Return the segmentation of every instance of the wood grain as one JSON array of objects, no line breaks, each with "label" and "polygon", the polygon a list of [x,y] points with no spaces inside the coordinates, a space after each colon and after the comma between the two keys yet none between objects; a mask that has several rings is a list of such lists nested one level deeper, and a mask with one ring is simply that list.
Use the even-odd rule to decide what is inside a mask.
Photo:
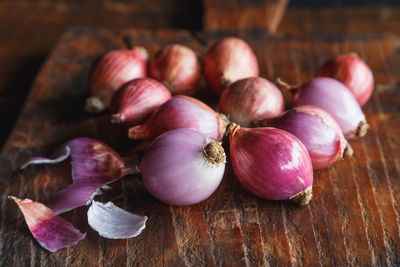
[{"label": "wood grain", "polygon": [[285,12],[288,0],[218,0],[204,0],[203,3],[204,7],[203,26],[203,31],[219,31],[232,32],[236,33],[250,30],[261,29],[270,33],[275,33]]},{"label": "wood grain", "polygon": [[[389,33],[400,34],[400,9],[399,5],[385,5],[382,1],[379,5],[369,5],[341,6],[321,7],[317,8],[303,7],[302,8],[289,6],[277,29],[277,33],[283,33],[298,36],[313,34],[324,34],[328,33],[345,34],[374,33]],[[295,4],[296,0],[291,2]]]},{"label": "wood grain", "polygon": [[[354,158],[339,161],[329,168],[315,172],[314,197],[309,206],[302,207],[283,201],[268,201],[251,196],[237,182],[229,162],[222,184],[212,196],[200,204],[187,207],[168,206],[152,198],[145,190],[139,176],[128,176],[113,185],[113,190],[124,195],[114,202],[127,210],[147,215],[149,219],[145,231],[138,237],[126,240],[107,240],[100,237],[86,224],[87,206],[62,215],[79,229],[87,233],[87,238],[76,245],[52,254],[41,248],[32,237],[17,207],[7,199],[7,195],[31,198],[45,203],[52,194],[69,183],[70,163],[65,163],[54,166],[35,166],[21,172],[18,167],[32,155],[47,155],[60,143],[73,137],[88,136],[108,143],[123,155],[129,155],[139,143],[128,140],[124,132],[110,123],[108,114],[88,115],[82,109],[85,97],[85,85],[88,68],[95,57],[111,49],[125,47],[126,43],[145,46],[152,55],[159,47],[172,43],[182,43],[191,47],[201,54],[219,35],[204,34],[194,37],[186,31],[157,31],[133,30],[111,31],[87,28],[72,28],[64,34],[42,68],[30,92],[22,112],[0,156],[1,219],[0,224],[0,266],[22,266],[33,265],[56,266],[62,265],[79,266],[111,265],[118,266],[313,266],[395,266],[400,264],[400,203],[400,164],[399,160],[400,138],[400,39],[392,35],[330,35],[296,38],[284,36],[242,35],[254,49],[260,64],[261,76],[274,80],[277,76],[291,83],[303,83],[312,77],[321,63],[337,53],[356,51],[370,65],[375,75],[376,87],[372,99],[363,109],[372,128],[366,137],[350,142],[355,152]],[[196,96],[215,107],[218,99],[203,87]]]}]

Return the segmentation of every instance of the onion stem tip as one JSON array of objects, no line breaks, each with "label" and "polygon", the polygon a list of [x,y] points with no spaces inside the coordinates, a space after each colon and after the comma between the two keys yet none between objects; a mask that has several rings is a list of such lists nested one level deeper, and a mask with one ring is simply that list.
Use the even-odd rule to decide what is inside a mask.
[{"label": "onion stem tip", "polygon": [[232,82],[230,79],[223,76],[222,78],[221,76],[221,83],[224,87],[228,87]]},{"label": "onion stem tip", "polygon": [[98,113],[104,110],[105,108],[105,107],[101,100],[97,97],[90,97],[86,99],[85,108],[86,111],[90,113]]},{"label": "onion stem tip", "polygon": [[225,131],[225,136],[229,136],[234,130],[238,125],[235,123],[232,122],[228,124]]},{"label": "onion stem tip", "polygon": [[352,156],[354,152],[352,148],[348,142],[347,144],[344,151],[343,156],[346,157],[350,157]]},{"label": "onion stem tip", "polygon": [[358,137],[362,137],[366,135],[368,131],[369,127],[370,128],[369,124],[365,121],[363,120],[362,122],[361,120],[357,128],[356,136]]},{"label": "onion stem tip", "polygon": [[14,196],[8,196],[8,199],[12,200],[16,202],[20,201],[20,199]]},{"label": "onion stem tip", "polygon": [[118,113],[119,114],[112,114],[111,117],[111,122],[115,124],[119,124],[123,122],[124,122],[125,118],[123,117],[126,117],[122,114]]},{"label": "onion stem tip", "polygon": [[276,82],[277,82],[279,86],[283,87],[285,90],[289,90],[289,91],[295,88],[294,87],[294,86],[291,85],[282,80],[279,76],[276,80]]},{"label": "onion stem tip", "polygon": [[290,200],[291,200],[300,205],[307,205],[310,201],[312,197],[312,185],[304,190],[298,193],[291,197],[290,196]]}]

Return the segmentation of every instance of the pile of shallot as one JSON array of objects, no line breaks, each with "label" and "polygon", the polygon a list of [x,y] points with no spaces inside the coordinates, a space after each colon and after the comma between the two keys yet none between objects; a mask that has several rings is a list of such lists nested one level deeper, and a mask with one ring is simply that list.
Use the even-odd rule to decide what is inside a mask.
[{"label": "pile of shallot", "polygon": [[[273,82],[259,76],[258,63],[254,52],[246,42],[238,38],[231,37],[218,40],[207,51],[202,65],[196,53],[190,48],[180,44],[171,44],[158,51],[150,60],[145,49],[139,47],[129,50],[117,50],[106,53],[94,62],[90,71],[88,86],[89,97],[84,108],[89,112],[100,112],[109,108],[111,122],[120,125],[130,139],[151,141],[142,157],[133,165],[135,155],[129,160],[121,158],[114,150],[102,142],[87,138],[76,138],[62,145],[50,158],[36,157],[29,160],[23,167],[33,164],[54,164],[72,157],[72,184],[54,195],[48,202],[48,206],[28,199],[22,200],[12,197],[20,207],[34,236],[42,246],[51,251],[72,245],[83,239],[85,235],[57,215],[84,205],[91,205],[87,213],[89,225],[105,238],[126,238],[136,236],[144,229],[147,217],[127,212],[110,202],[105,204],[94,200],[95,196],[111,188],[107,185],[128,174],[140,172],[145,187],[150,194],[164,203],[181,206],[196,204],[208,198],[217,188],[223,179],[227,157],[221,142],[229,141],[230,159],[237,179],[246,190],[258,197],[270,200],[291,200],[301,205],[307,205],[312,198],[313,170],[326,168],[339,159],[354,154],[347,140],[365,135],[369,127],[360,106],[364,105],[372,94],[374,83],[372,72],[364,61],[354,54],[339,55],[328,61],[319,69],[317,77],[300,86],[291,86],[279,79],[280,90]],[[217,112],[193,96],[201,83],[202,73],[209,89],[220,97]],[[281,89],[293,92],[294,106],[285,111],[285,102]]]}]

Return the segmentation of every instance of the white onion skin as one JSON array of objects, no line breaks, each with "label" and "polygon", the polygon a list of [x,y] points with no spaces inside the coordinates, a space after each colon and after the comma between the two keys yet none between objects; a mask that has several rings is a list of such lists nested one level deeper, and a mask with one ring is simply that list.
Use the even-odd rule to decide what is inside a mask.
[{"label": "white onion skin", "polygon": [[131,127],[145,122],[158,107],[170,99],[171,95],[168,89],[164,85],[153,79],[149,78],[138,78],[129,82],[119,89],[114,95],[111,102],[110,109],[112,116],[112,122],[117,123],[125,127]]},{"label": "white onion skin", "polygon": [[219,103],[219,110],[228,116],[230,120],[244,127],[248,127],[255,121],[269,118],[277,116],[283,112],[285,108],[284,98],[280,90],[272,83],[265,79],[258,77],[252,77],[239,80],[231,84],[225,89],[221,95]]},{"label": "white onion skin", "polygon": [[219,40],[212,45],[208,50],[204,59],[203,72],[208,86],[216,95],[220,95],[225,88],[231,83],[244,78],[258,76],[259,72],[258,63],[255,55],[250,46],[244,41],[238,38],[232,37],[228,37]]},{"label": "white onion skin", "polygon": [[100,112],[109,107],[113,94],[126,83],[134,79],[139,78],[146,77],[147,73],[148,54],[144,48],[140,47],[137,47],[131,50],[116,50],[108,52],[96,60],[93,64],[90,70],[88,82],[88,92],[90,96],[86,101],[85,110],[89,112],[96,113]]},{"label": "white onion skin", "polygon": [[368,124],[366,124],[366,119],[357,101],[353,95],[344,84],[332,78],[323,77],[319,77],[313,79],[300,87],[295,94],[294,99],[294,106],[307,105],[311,105],[319,107],[328,112],[335,120],[339,125],[346,139],[350,139],[365,135],[368,128]]},{"label": "white onion skin", "polygon": [[[254,128],[242,128],[236,125],[229,137],[230,143],[230,154],[234,171],[240,183],[251,193],[259,197],[272,200],[282,200],[289,199],[308,189],[311,190],[313,179],[313,170],[311,160],[306,148],[299,139],[290,133],[279,129],[266,127]],[[309,198],[307,202],[301,204],[308,204]]]},{"label": "white onion skin", "polygon": [[360,58],[354,54],[341,54],[329,60],[321,66],[318,72],[318,76],[335,78],[344,84],[350,90],[357,100],[361,107],[365,105],[371,96],[373,91],[374,85],[374,79],[373,74],[371,70],[367,64]]},{"label": "white onion skin", "polygon": [[180,206],[192,205],[200,202],[206,199],[216,190],[222,179],[225,168],[225,162],[218,164],[212,164],[208,162],[203,153],[203,149],[211,140],[205,136],[198,132],[190,129],[177,129],[165,133],[156,138],[150,145],[145,153],[141,163],[141,169],[143,184],[152,196],[168,204]]},{"label": "white onion skin", "polygon": [[129,128],[128,135],[130,139],[141,139],[152,140],[161,134],[167,131],[180,128],[187,128],[196,130],[214,140],[220,140],[223,138],[227,123],[223,116],[217,113],[206,104],[194,98],[187,96],[179,95],[173,97],[158,108],[144,124]]},{"label": "white onion skin", "polygon": [[339,126],[329,113],[315,106],[309,106],[305,105],[292,108],[277,117],[266,120],[263,126],[273,127],[281,129],[291,133],[297,137],[306,147],[312,161],[314,170],[321,169],[327,167],[343,156],[343,154],[348,143],[343,134]]},{"label": "white onion skin", "polygon": [[165,47],[161,50],[158,51],[150,61],[149,68],[149,76],[163,83],[168,87],[172,94],[177,95],[175,94],[191,95],[195,92],[199,84],[201,76],[201,66],[198,58],[194,51],[188,47],[178,44],[173,44]]}]

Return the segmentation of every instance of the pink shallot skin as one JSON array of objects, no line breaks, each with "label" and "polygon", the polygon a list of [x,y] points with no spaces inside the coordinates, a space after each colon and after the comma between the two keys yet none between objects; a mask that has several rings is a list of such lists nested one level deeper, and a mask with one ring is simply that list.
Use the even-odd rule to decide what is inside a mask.
[{"label": "pink shallot skin", "polygon": [[145,122],[157,108],[171,98],[171,95],[168,89],[162,84],[151,78],[138,78],[128,83],[117,91],[112,99],[110,109],[112,114],[112,122],[120,124],[125,127],[131,127]]},{"label": "pink shallot skin", "polygon": [[153,114],[144,124],[132,127],[128,131],[129,138],[134,139],[143,139],[152,140],[161,134],[170,130],[181,128],[187,128],[199,131],[201,133],[214,140],[221,140],[224,134],[226,126],[226,122],[223,117],[208,106],[202,102],[194,98],[187,96],[179,95],[173,97],[157,109]]},{"label": "pink shallot skin", "polygon": [[311,105],[319,107],[328,112],[333,117],[340,127],[346,139],[365,136],[370,125],[367,124],[365,116],[353,94],[348,89],[345,85],[335,79],[326,77],[317,77],[297,88],[293,88],[294,94],[294,106],[307,105]]},{"label": "pink shallot skin", "polygon": [[343,83],[353,94],[361,107],[364,106],[369,99],[372,94],[374,85],[374,78],[371,70],[367,64],[360,58],[354,54],[343,54],[335,57],[329,60],[324,64],[320,68],[318,72],[318,76],[327,77],[331,77],[336,79]]},{"label": "pink shallot skin", "polygon": [[258,76],[259,72],[258,63],[255,55],[250,46],[244,41],[238,38],[232,37],[228,37],[219,40],[210,47],[205,57],[204,62],[203,70],[206,81],[211,90],[219,96],[228,85],[240,79]]},{"label": "pink shallot skin", "polygon": [[178,95],[176,94],[192,95],[196,90],[199,84],[201,76],[201,66],[198,58],[194,51],[188,47],[178,44],[173,44],[165,47],[157,52],[154,57],[150,60],[149,69],[149,73],[151,77],[165,84],[170,89],[172,94]]},{"label": "pink shallot skin", "polygon": [[55,212],[59,214],[80,206],[86,205],[95,191],[103,186],[119,179],[131,171],[126,165],[124,160],[109,146],[99,141],[87,138],[77,138],[67,143],[71,149],[73,183],[55,194],[50,200],[48,206]]},{"label": "pink shallot skin", "polygon": [[85,110],[89,112],[100,112],[109,107],[109,105],[113,95],[118,89],[126,83],[134,79],[139,78],[146,77],[147,73],[148,54],[144,48],[137,47],[131,50],[115,50],[105,54],[94,62],[90,70],[88,82],[88,92],[90,96],[86,101]]},{"label": "pink shallot skin", "polygon": [[342,157],[345,149],[348,143],[343,134],[339,126],[333,118],[325,111],[315,106],[307,105],[292,108],[277,117],[266,120],[262,125],[265,126],[278,128],[289,132],[296,136],[306,147],[310,155],[314,169],[321,169],[330,165],[338,159]]},{"label": "pink shallot skin", "polygon": [[88,138],[76,138],[67,142],[57,149],[51,158],[37,157],[33,157],[20,168],[25,168],[32,164],[56,164],[70,157],[72,169],[72,179],[73,183],[53,195],[48,204],[49,208],[56,213],[60,214],[81,206],[87,205],[91,200],[93,195],[97,190],[106,185],[119,179],[123,176],[129,173],[133,173],[135,166],[130,166],[131,162],[127,162],[118,155],[111,147],[100,141]]},{"label": "pink shallot skin", "polygon": [[54,252],[58,250],[75,244],[86,237],[86,233],[82,233],[72,225],[72,224],[60,217],[44,205],[44,204],[27,199],[22,200],[12,196],[8,197],[15,201],[19,207],[32,234],[42,247],[52,252]]},{"label": "pink shallot skin", "polygon": [[[158,199],[168,204],[182,206],[190,205],[198,203],[208,198],[218,187],[223,177],[225,168],[225,154],[223,148],[214,141],[197,131],[190,129],[176,129],[162,134],[151,143],[143,157],[140,168],[144,185],[151,194]],[[222,149],[218,154],[221,158],[217,161],[214,156],[214,161],[209,161],[210,157],[205,154],[206,147],[213,143]]]},{"label": "pink shallot skin", "polygon": [[263,78],[257,77],[252,77],[239,80],[233,83],[226,88],[221,95],[219,103],[219,107],[220,111],[228,116],[230,120],[244,127],[248,127],[255,121],[277,116],[283,112],[285,107],[283,95],[280,91],[274,84]]},{"label": "pink shallot skin", "polygon": [[[259,197],[272,200],[280,200],[291,199],[300,193],[311,189],[313,181],[313,170],[310,157],[305,147],[298,138],[287,132],[279,129],[266,127],[254,128],[242,128],[236,125],[229,136],[230,144],[230,152],[233,168],[240,183],[250,192]],[[307,204],[309,200],[301,204]]]}]

